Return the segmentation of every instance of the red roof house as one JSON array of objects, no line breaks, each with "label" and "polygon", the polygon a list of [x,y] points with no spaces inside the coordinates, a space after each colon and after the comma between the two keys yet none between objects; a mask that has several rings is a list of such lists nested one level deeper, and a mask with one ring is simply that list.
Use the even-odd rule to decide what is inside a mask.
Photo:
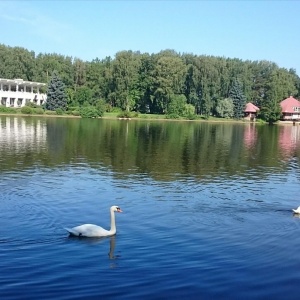
[{"label": "red roof house", "polygon": [[246,104],[246,107],[244,111],[244,118],[247,119],[251,120],[255,120],[257,113],[259,110],[259,108],[253,104],[249,102],[249,103]]},{"label": "red roof house", "polygon": [[288,98],[287,98],[280,103],[281,108],[282,112],[282,119],[285,120],[300,120],[300,101],[299,101],[291,96]]}]

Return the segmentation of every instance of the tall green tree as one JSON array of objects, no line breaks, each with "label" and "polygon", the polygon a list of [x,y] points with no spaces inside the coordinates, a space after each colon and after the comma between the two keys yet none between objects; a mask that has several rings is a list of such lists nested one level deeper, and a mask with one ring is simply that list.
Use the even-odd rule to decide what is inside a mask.
[{"label": "tall green tree", "polygon": [[20,78],[24,80],[34,81],[35,65],[35,54],[33,51],[29,52],[29,51],[23,48],[19,47],[9,47],[4,45],[0,45],[0,78],[4,78],[11,79]]},{"label": "tall green tree", "polygon": [[185,95],[181,94],[183,95],[172,95],[171,97],[171,101],[168,107],[167,114],[172,114],[180,116],[184,116],[186,108],[186,104],[187,104]]},{"label": "tall green tree", "polygon": [[229,94],[229,97],[232,99],[234,107],[234,113],[233,117],[237,119],[241,119],[243,116],[246,103],[246,99],[243,93],[242,86],[239,80],[235,79],[232,84]]},{"label": "tall green tree", "polygon": [[186,75],[184,86],[184,93],[187,99],[187,103],[193,105],[196,109],[197,114],[198,113],[202,113],[200,111],[201,93],[202,89],[201,82],[201,77],[199,65],[199,61],[197,57],[193,55],[184,55],[183,57],[185,60],[187,66],[187,70]]},{"label": "tall green tree", "polygon": [[122,51],[117,53],[114,63],[112,65],[112,78],[113,76],[112,85],[113,91],[118,106],[124,110],[130,111],[135,107],[136,101],[138,101],[139,94],[137,88],[138,71],[140,64],[140,53],[131,51]]},{"label": "tall green tree", "polygon": [[186,76],[186,67],[183,61],[179,56],[175,55],[171,52],[168,51],[158,54],[153,74],[154,79],[153,88],[153,95],[152,99],[153,103],[156,107],[156,112],[161,113],[166,113],[173,94],[183,94],[184,90],[184,83]]},{"label": "tall green tree", "polygon": [[81,106],[86,105],[92,105],[94,101],[93,96],[93,91],[89,88],[85,86],[81,86],[83,87],[78,87],[74,95],[74,101],[77,105]]},{"label": "tall green tree", "polygon": [[75,91],[71,88],[66,88],[65,90],[67,98],[67,106],[70,107],[78,105],[78,103],[76,103],[75,98]]},{"label": "tall green tree", "polygon": [[276,122],[280,119],[281,115],[281,108],[279,102],[274,99],[264,103],[264,106],[262,106],[260,111],[258,116],[270,124],[272,124]]},{"label": "tall green tree", "polygon": [[58,75],[56,71],[54,71],[51,77],[51,79],[48,87],[47,94],[46,109],[54,111],[55,110],[59,108],[63,110],[66,110],[67,104],[67,98],[65,90],[65,86],[64,84]]},{"label": "tall green tree", "polygon": [[271,72],[265,84],[266,93],[265,97],[265,101],[268,102],[275,100],[279,103],[279,102],[288,97],[292,95],[296,95],[297,93],[297,88],[296,88],[293,76],[290,73],[283,69],[276,69]]},{"label": "tall green tree", "polygon": [[219,100],[217,105],[216,108],[216,112],[218,117],[227,118],[232,118],[234,115],[234,107],[233,100],[230,98],[224,98],[226,99]]},{"label": "tall green tree", "polygon": [[295,96],[299,97],[300,95],[300,77],[296,74],[296,70],[294,69],[289,69],[289,73],[294,83],[294,87],[296,88],[297,92],[296,94],[295,92]]},{"label": "tall green tree", "polygon": [[75,58],[73,63],[74,67],[74,88],[76,92],[77,88],[82,86],[85,85],[86,81],[86,63],[82,60],[78,58]]},{"label": "tall green tree", "polygon": [[206,82],[205,79],[202,82],[201,88],[200,101],[200,113],[207,119],[208,119],[211,113],[212,105],[212,100],[210,94],[209,88],[207,84],[207,80]]},{"label": "tall green tree", "polygon": [[154,78],[153,73],[154,75],[155,61],[153,55],[146,54],[142,54],[141,56],[139,69],[138,70],[138,75],[136,87],[139,94],[139,98],[136,102],[136,110],[145,113],[154,113],[151,99],[152,93],[154,89],[153,84],[154,86]]},{"label": "tall green tree", "polygon": [[252,93],[251,100],[256,106],[260,107],[264,106],[264,102],[266,98],[267,90],[266,84],[269,79],[271,73],[277,68],[276,64],[268,61],[263,60],[265,61],[255,61],[251,64],[252,78]]},{"label": "tall green tree", "polygon": [[49,83],[52,74],[55,70],[59,74],[61,79],[64,83],[66,87],[74,87],[74,77],[73,73],[74,73],[72,61],[72,57],[66,57],[62,55],[53,53],[54,54],[41,54],[37,55],[36,60],[36,69],[34,79],[35,81]]},{"label": "tall green tree", "polygon": [[104,84],[105,84],[104,80],[104,70],[105,66],[103,62],[97,58],[98,59],[95,59],[91,62],[86,64],[86,85],[92,90],[96,98],[104,97],[102,92]]}]

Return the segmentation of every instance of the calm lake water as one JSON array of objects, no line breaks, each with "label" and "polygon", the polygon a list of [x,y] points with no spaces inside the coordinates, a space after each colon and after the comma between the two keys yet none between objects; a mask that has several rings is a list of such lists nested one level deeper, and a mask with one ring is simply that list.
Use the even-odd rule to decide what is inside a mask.
[{"label": "calm lake water", "polygon": [[[215,123],[97,120],[0,116],[0,299],[220,299],[298,299],[300,279],[300,218],[293,215],[291,209],[300,205],[300,126],[284,125],[266,126],[250,124],[219,124]],[[124,212],[117,215],[117,236],[101,239],[70,238],[64,228],[87,223],[94,223],[109,229],[109,209],[110,205],[119,205]]]}]

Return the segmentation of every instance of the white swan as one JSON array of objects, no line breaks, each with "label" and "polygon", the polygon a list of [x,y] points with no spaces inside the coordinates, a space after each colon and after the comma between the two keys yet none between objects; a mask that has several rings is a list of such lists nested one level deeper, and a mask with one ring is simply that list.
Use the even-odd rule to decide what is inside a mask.
[{"label": "white swan", "polygon": [[115,235],[116,233],[115,215],[114,212],[122,212],[122,210],[117,206],[112,206],[110,209],[111,224],[111,228],[110,230],[106,230],[103,228],[99,226],[91,224],[85,224],[71,228],[71,229],[68,228],[64,228],[73,236],[84,237],[105,237]]},{"label": "white swan", "polygon": [[292,209],[294,213],[299,214],[300,214],[300,206],[296,209]]}]

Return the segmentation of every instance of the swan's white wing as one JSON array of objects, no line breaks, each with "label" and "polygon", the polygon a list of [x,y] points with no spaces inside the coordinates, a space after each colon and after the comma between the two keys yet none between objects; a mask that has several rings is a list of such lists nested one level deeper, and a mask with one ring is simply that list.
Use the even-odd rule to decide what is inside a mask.
[{"label": "swan's white wing", "polygon": [[84,224],[70,229],[66,228],[65,229],[72,235],[86,237],[100,237],[107,236],[111,235],[109,231],[106,230],[99,226],[92,224]]},{"label": "swan's white wing", "polygon": [[292,209],[294,213],[296,213],[300,214],[300,206],[296,209]]},{"label": "swan's white wing", "polygon": [[73,229],[67,228],[63,228],[70,233],[70,234],[75,236],[79,236],[79,232],[78,232]]}]

